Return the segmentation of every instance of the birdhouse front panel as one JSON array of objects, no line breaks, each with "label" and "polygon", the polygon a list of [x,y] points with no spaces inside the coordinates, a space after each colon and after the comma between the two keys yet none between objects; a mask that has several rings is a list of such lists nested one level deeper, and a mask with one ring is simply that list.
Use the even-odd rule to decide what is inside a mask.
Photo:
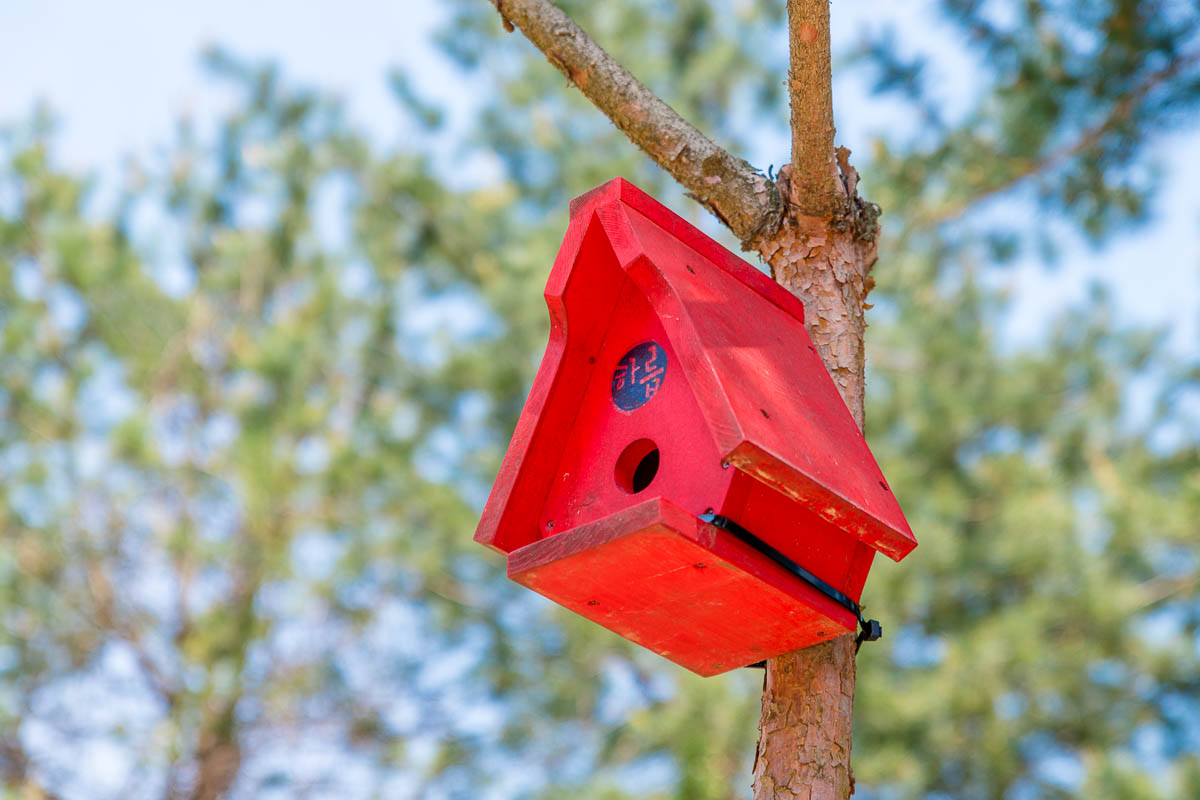
[{"label": "birdhouse front panel", "polygon": [[710,675],[852,632],[861,617],[857,604],[876,550],[899,559],[916,543],[865,442],[808,338],[801,303],[774,282],[632,186],[618,178],[574,201],[568,231],[546,287],[552,327],[547,350],[476,532],[476,540],[507,554],[510,578],[700,674]]},{"label": "birdhouse front panel", "polygon": [[544,535],[552,535],[641,502],[648,490],[700,515],[718,499],[732,475],[721,467],[721,461],[678,354],[637,280],[625,280],[609,320],[605,340],[592,357],[595,361],[589,381],[577,388],[582,398],[575,421],[559,440],[561,451],[554,482],[545,501],[540,522]]}]

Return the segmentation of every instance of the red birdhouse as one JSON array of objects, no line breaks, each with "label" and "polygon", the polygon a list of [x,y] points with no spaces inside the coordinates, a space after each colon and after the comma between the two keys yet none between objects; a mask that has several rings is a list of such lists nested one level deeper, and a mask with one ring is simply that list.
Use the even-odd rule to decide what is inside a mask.
[{"label": "red birdhouse", "polygon": [[617,178],[574,200],[567,232],[544,291],[552,322],[548,347],[477,529],[476,540],[507,555],[509,578],[699,674],[712,675],[853,632],[862,618],[857,604],[876,550],[898,561],[917,545],[903,513],[803,327],[803,305],[787,291],[632,185]]}]

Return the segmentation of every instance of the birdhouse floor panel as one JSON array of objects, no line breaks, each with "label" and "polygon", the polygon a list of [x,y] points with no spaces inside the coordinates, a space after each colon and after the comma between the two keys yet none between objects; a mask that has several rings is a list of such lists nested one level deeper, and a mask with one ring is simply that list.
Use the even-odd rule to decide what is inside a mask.
[{"label": "birdhouse floor panel", "polygon": [[726,531],[704,523],[690,513],[658,497],[596,521],[520,548],[509,555],[509,578],[700,675],[713,675],[852,632],[856,622],[849,612]]}]

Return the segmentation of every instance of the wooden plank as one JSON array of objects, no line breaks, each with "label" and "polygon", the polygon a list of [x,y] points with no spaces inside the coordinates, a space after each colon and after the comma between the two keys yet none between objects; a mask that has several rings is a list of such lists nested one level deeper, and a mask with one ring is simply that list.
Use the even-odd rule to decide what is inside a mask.
[{"label": "wooden plank", "polygon": [[700,675],[713,675],[854,631],[855,620],[849,612],[723,530],[708,525],[658,497],[589,524],[521,548],[509,555],[509,577],[558,603]]}]

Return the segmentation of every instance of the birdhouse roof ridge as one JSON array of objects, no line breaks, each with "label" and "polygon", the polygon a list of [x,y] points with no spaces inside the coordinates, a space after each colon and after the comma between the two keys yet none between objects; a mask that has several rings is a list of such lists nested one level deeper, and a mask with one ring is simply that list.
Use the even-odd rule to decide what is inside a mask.
[{"label": "birdhouse roof ridge", "polygon": [[773,304],[804,322],[805,312],[802,302],[756,267],[730,250],[672,210],[622,177],[616,177],[571,200],[570,217],[573,225],[582,216],[585,220],[602,206],[613,203],[619,203],[641,214]]}]

